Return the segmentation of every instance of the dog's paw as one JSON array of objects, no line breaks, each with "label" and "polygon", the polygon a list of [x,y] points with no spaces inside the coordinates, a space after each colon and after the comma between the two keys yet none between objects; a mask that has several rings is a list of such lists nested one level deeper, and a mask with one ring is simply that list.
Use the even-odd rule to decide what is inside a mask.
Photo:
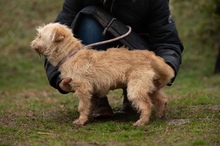
[{"label": "dog's paw", "polygon": [[73,124],[80,126],[84,126],[86,122],[82,120],[78,119],[77,118],[74,122],[73,120]]},{"label": "dog's paw", "polygon": [[159,107],[157,111],[156,112],[156,118],[163,119],[167,118],[166,117],[167,106],[166,108],[167,103],[166,102],[163,106]]},{"label": "dog's paw", "polygon": [[166,113],[164,112],[160,112],[156,113],[156,118],[161,119],[165,119],[166,117]]},{"label": "dog's paw", "polygon": [[134,128],[135,127],[143,126],[149,123],[147,122],[145,122],[141,120],[136,121],[138,122],[133,123]]}]

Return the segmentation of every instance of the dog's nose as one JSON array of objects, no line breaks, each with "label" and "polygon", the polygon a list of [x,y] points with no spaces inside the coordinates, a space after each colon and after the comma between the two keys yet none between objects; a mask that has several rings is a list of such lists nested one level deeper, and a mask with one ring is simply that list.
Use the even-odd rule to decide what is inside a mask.
[{"label": "dog's nose", "polygon": [[40,53],[40,49],[39,48],[36,44],[35,41],[32,41],[30,44],[31,48],[36,52],[39,54]]},{"label": "dog's nose", "polygon": [[30,44],[30,47],[33,49],[35,49],[35,45],[36,46],[33,40]]}]

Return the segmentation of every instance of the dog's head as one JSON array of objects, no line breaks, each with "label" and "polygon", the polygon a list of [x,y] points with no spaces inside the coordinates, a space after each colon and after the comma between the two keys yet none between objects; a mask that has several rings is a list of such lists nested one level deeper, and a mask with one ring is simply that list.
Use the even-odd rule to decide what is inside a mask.
[{"label": "dog's head", "polygon": [[58,52],[59,47],[57,47],[58,45],[62,43],[67,36],[68,36],[72,37],[73,35],[70,29],[65,26],[58,23],[49,23],[49,24],[42,26],[38,27],[37,30],[37,35],[35,39],[30,43],[31,48],[37,52],[37,53],[41,55],[48,56],[54,53],[54,52]]}]

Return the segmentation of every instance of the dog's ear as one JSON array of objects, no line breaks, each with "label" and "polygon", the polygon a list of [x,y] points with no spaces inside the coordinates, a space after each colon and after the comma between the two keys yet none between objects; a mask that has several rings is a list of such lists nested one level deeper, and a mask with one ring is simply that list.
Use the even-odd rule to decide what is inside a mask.
[{"label": "dog's ear", "polygon": [[64,40],[65,36],[65,33],[63,29],[61,28],[56,27],[56,28],[53,29],[52,37],[52,41],[56,42],[60,42]]}]

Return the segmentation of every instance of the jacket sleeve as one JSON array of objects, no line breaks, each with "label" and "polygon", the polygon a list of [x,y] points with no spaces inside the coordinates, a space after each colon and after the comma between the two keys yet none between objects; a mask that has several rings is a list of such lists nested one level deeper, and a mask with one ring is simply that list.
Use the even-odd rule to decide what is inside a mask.
[{"label": "jacket sleeve", "polygon": [[[68,26],[71,26],[71,24],[76,15],[80,10],[81,6],[81,0],[65,0],[63,4],[63,7],[61,11],[58,15],[55,21],[56,22],[60,22],[58,23],[64,24]],[[46,58],[44,66],[46,71],[46,74],[48,78],[50,85],[59,91],[60,93],[64,94],[67,92],[62,91],[59,87],[59,83],[60,83],[62,79],[59,78],[60,72],[58,71],[58,67],[54,67]]]},{"label": "jacket sleeve", "polygon": [[167,0],[160,0],[154,1],[156,0],[150,0],[150,13],[148,22],[149,38],[148,37],[149,46],[150,50],[154,51],[157,55],[163,58],[167,64],[168,64],[174,69],[175,75],[176,76],[180,66],[182,59],[181,54],[184,48],[178,36],[178,33],[176,28],[175,23],[170,13],[169,5],[169,1]]},{"label": "jacket sleeve", "polygon": [[64,24],[70,27],[72,22],[77,14],[82,8],[83,7],[83,3],[82,0],[65,0],[63,4],[62,10],[61,11],[58,15],[55,21],[56,22],[60,22],[58,23]]}]

